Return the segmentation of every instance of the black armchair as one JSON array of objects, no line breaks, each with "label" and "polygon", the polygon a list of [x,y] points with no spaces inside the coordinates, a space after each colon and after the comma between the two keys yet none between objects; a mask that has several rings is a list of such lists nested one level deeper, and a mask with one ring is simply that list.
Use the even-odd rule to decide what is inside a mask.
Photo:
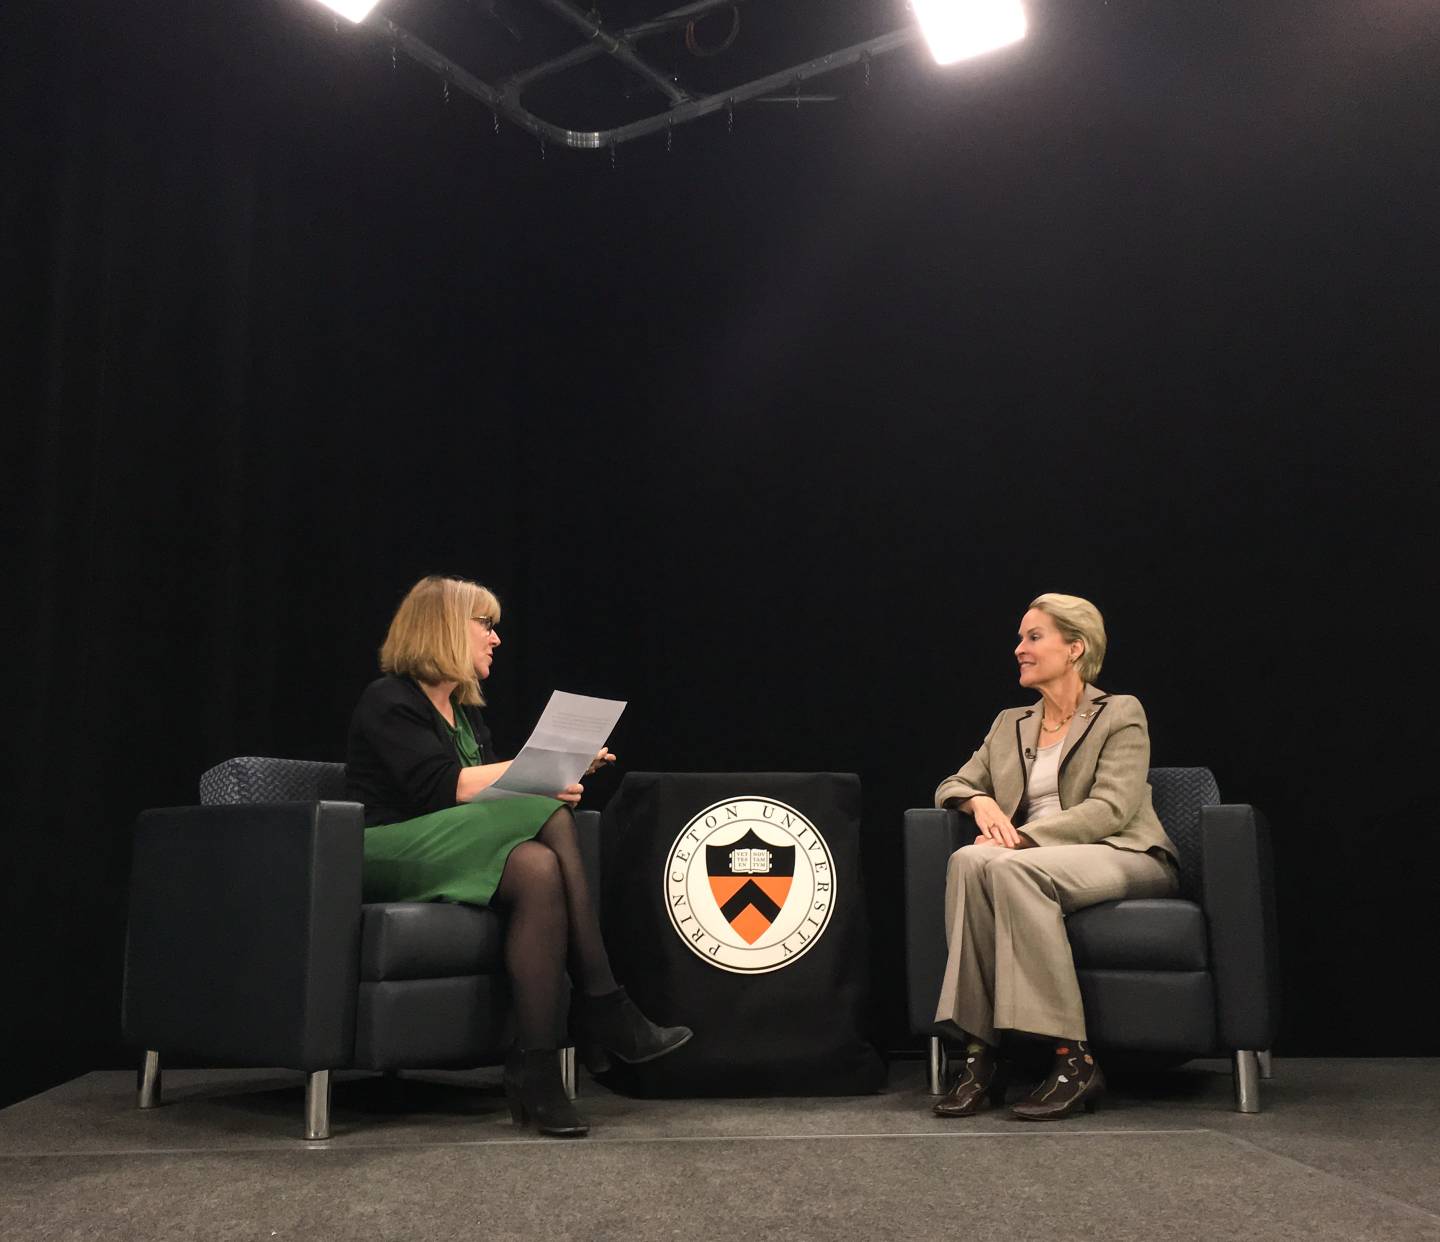
[{"label": "black armchair", "polygon": [[[495,911],[448,903],[362,903],[363,808],[345,798],[343,764],[241,757],[212,768],[201,777],[201,805],[145,811],[137,823],[134,847],[121,1021],[127,1043],[144,1050],[138,1104],[144,1109],[160,1103],[160,1055],[207,1065],[285,1067],[307,1074],[305,1138],[328,1139],[331,1071],[466,1068],[502,1061],[510,1040],[510,1010],[502,957],[502,921]],[[575,818],[593,892],[599,895],[599,814],[582,810]],[[567,1086],[574,1091],[574,1049],[560,1053]]]},{"label": "black armchair", "polygon": [[[1214,776],[1205,768],[1156,768],[1149,773],[1156,812],[1180,851],[1181,888],[1176,898],[1111,901],[1078,911],[1065,920],[1085,1006],[1088,1034],[1097,1049],[1163,1057],[1172,1063],[1222,1052],[1233,1057],[1237,1111],[1259,1112],[1259,1078],[1269,1076],[1269,1055],[1279,1018],[1279,976],[1270,833],[1265,817],[1249,805],[1222,805]],[[940,1094],[944,1075],[944,1048],[933,1024],[945,957],[944,886],[949,854],[975,839],[974,821],[955,810],[907,810],[904,821],[906,938],[910,1030],[930,1036],[930,1091]]]}]

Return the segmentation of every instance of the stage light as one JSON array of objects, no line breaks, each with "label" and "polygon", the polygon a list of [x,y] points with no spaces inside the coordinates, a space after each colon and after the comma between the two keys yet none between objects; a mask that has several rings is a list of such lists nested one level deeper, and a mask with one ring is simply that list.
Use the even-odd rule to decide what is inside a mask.
[{"label": "stage light", "polygon": [[379,0],[321,0],[321,2],[342,16],[357,24],[363,20],[377,4]]},{"label": "stage light", "polygon": [[1027,31],[1027,20],[1021,0],[912,0],[912,6],[936,63],[946,65],[999,48],[1023,38]]}]

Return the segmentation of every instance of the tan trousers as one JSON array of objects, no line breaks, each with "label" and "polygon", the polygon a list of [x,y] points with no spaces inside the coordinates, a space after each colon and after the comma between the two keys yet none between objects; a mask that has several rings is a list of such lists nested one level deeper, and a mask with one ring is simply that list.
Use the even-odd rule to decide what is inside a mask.
[{"label": "tan trousers", "polygon": [[1012,850],[976,843],[957,850],[949,860],[946,891],[947,961],[935,1018],[993,1045],[998,1043],[997,1030],[1013,1030],[1075,1040],[1087,1039],[1081,995],[1064,922],[1066,914],[1110,899],[1168,897],[1177,891],[1177,875],[1169,863],[1155,856],[1101,844],[1065,845]]}]

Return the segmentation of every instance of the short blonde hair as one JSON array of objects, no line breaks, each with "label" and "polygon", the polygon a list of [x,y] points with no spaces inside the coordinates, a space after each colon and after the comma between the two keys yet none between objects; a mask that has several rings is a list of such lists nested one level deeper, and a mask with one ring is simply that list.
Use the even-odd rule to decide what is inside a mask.
[{"label": "short blonde hair", "polygon": [[469,580],[432,575],[418,581],[399,604],[379,653],[380,669],[386,673],[408,676],[431,685],[452,680],[458,684],[454,699],[462,705],[483,706],[484,700],[471,655],[468,624],[472,617],[487,617],[494,623],[500,620],[501,608],[497,597],[487,588]]},{"label": "short blonde hair", "polygon": [[1082,641],[1085,647],[1077,663],[1077,671],[1084,683],[1093,684],[1099,675],[1107,649],[1107,638],[1102,615],[1096,606],[1082,597],[1056,593],[1045,593],[1032,600],[1028,607],[1042,611],[1055,622],[1066,642]]}]

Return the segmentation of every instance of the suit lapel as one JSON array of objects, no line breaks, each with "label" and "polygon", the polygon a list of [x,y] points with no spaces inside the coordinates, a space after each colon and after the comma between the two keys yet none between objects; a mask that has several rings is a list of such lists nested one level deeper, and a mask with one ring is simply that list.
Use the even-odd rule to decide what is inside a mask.
[{"label": "suit lapel", "polygon": [[1075,718],[1070,727],[1062,744],[1059,769],[1062,774],[1072,752],[1084,739],[1101,715],[1105,707],[1106,694],[1096,686],[1086,684]]},{"label": "suit lapel", "polygon": [[[1016,795],[1013,801],[1008,797],[1000,801],[1002,809],[1008,816],[1013,816],[1024,802],[1028,791],[1028,781],[1030,766],[1038,740],[1041,716],[1038,705],[1020,712],[1015,721],[1014,732],[1015,759],[1018,765],[1020,778]],[[1015,790],[1017,786],[1009,785],[1010,790]]]}]

